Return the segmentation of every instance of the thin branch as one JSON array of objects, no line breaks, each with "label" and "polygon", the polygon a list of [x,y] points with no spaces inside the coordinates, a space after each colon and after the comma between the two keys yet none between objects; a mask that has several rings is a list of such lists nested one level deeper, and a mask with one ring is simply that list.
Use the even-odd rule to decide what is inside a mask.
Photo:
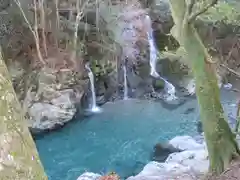
[{"label": "thin branch", "polygon": [[34,11],[35,9],[34,14],[34,23],[35,21],[34,26],[35,37],[36,45],[37,53],[40,61],[44,64],[46,64],[43,59],[40,49],[40,43],[38,31],[38,25],[37,10],[37,4],[36,0],[34,0]]},{"label": "thin branch", "polygon": [[184,15],[183,24],[183,28],[187,26],[185,25],[188,25],[189,21],[188,21],[191,14],[196,0],[190,0],[189,5],[186,0],[185,2],[185,6],[186,10]]},{"label": "thin branch", "polygon": [[60,28],[60,23],[59,10],[58,5],[59,7],[59,0],[55,0],[56,16],[57,18],[56,24],[57,28]]},{"label": "thin branch", "polygon": [[[46,64],[45,61],[44,61],[41,53],[40,50],[39,40],[38,33],[35,28],[33,29],[24,12],[22,8],[21,4],[19,0],[14,0],[14,1],[19,8],[20,11],[24,19],[28,26],[28,27],[32,33],[34,37],[36,47],[37,51],[37,54],[40,61],[44,64]],[[35,2],[34,9],[35,9],[34,13],[35,19],[35,24],[36,22],[36,9],[37,7]]]},{"label": "thin branch", "polygon": [[204,7],[202,8],[198,11],[190,16],[188,22],[191,23],[198,17],[196,16],[198,16],[204,13],[210,8],[219,2],[217,1],[219,0],[212,0],[212,2]]},{"label": "thin branch", "polygon": [[196,0],[190,0],[190,3],[188,5],[188,12],[190,16],[192,13],[193,8],[196,2]]},{"label": "thin branch", "polygon": [[225,68],[230,72],[239,78],[240,78],[240,74],[232,69],[228,67],[224,64],[220,64],[220,66]]},{"label": "thin branch", "polygon": [[46,28],[45,17],[44,2],[44,0],[41,0],[39,4],[40,12],[40,21],[42,30],[43,46],[46,58],[48,55],[47,50],[46,39],[45,26]]}]

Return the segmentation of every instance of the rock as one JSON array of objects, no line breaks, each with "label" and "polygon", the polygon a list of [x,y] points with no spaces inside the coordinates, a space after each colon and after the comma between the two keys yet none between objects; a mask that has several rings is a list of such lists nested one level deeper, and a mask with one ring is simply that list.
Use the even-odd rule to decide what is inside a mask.
[{"label": "rock", "polygon": [[208,157],[208,153],[207,150],[203,149],[199,149],[201,150],[193,150],[185,151],[177,153],[170,154],[166,161],[166,163],[177,163],[182,164],[182,165],[191,167],[194,171],[199,173],[203,173],[207,172],[209,165]]},{"label": "rock", "polygon": [[195,176],[197,175],[192,173],[190,168],[186,166],[180,165],[182,164],[172,163],[165,163],[149,162],[144,168],[138,175],[131,177],[127,178],[127,180],[169,180],[169,179],[193,180]]},{"label": "rock", "polygon": [[189,108],[185,110],[184,113],[185,115],[186,113],[186,115],[194,112],[195,110],[195,108]]},{"label": "rock", "polygon": [[153,87],[155,91],[164,89],[165,83],[162,79],[154,79],[153,82]]},{"label": "rock", "polygon": [[74,115],[79,112],[84,102],[81,102],[83,96],[87,88],[88,82],[80,79],[75,71],[71,69],[62,69],[58,70],[47,67],[43,67],[26,73],[25,66],[18,62],[12,62],[8,64],[8,68],[11,74],[17,96],[22,105],[24,113],[28,119],[28,125],[32,133],[36,134],[63,127],[64,124],[73,119]]},{"label": "rock", "polygon": [[154,148],[153,154],[151,160],[159,162],[164,162],[167,158],[169,155],[170,154],[175,152],[179,152],[182,151],[174,147],[170,144],[165,143],[161,144],[162,143],[157,143]]},{"label": "rock", "polygon": [[198,133],[202,133],[203,131],[203,129],[201,121],[198,121],[197,124],[197,131]]},{"label": "rock", "polygon": [[177,163],[160,163],[152,161],[153,162],[148,163],[138,175],[142,175],[147,176],[147,175],[156,176],[162,174],[164,174],[168,172],[173,172],[171,173],[178,172],[186,172],[190,170],[189,167],[184,166]]},{"label": "rock", "polygon": [[104,96],[105,95],[100,95],[102,96],[97,96],[96,99],[97,106],[98,105],[100,106],[106,103],[107,102]]},{"label": "rock", "polygon": [[97,174],[89,172],[86,172],[84,173],[80,176],[76,179],[78,180],[99,180],[101,176],[100,174]]},{"label": "rock", "polygon": [[230,83],[226,83],[228,84],[224,84],[223,87],[227,90],[231,90],[233,85]]},{"label": "rock", "polygon": [[169,141],[169,145],[170,144],[174,147],[181,150],[189,150],[204,149],[204,145],[202,144],[197,143],[191,136],[176,136],[176,137]]},{"label": "rock", "polygon": [[[140,173],[135,176],[132,176],[126,179],[128,180],[168,180],[172,179],[177,180],[197,180],[201,179],[208,169],[209,163],[208,158],[208,154],[204,144],[200,144],[195,141],[192,137],[188,136],[178,136],[170,140],[169,144],[175,148],[178,148],[184,151],[179,152],[175,152],[169,155],[165,162],[160,163],[152,161],[146,165]],[[161,147],[166,145],[155,145]]]},{"label": "rock", "polygon": [[174,174],[163,174],[156,176],[137,176],[128,178],[127,180],[198,180],[202,177],[199,175],[197,175],[191,172],[186,172],[188,173]]},{"label": "rock", "polygon": [[63,125],[67,122],[71,120],[77,111],[76,105],[78,98],[74,97],[75,96],[75,92],[73,90],[69,89],[70,90],[59,91],[59,96],[50,100],[50,103],[42,102],[33,103],[31,107],[29,109],[28,113],[30,117],[29,122],[29,126],[34,129],[35,129],[36,132],[36,129],[43,130],[43,131],[47,129],[55,129],[56,125]]}]

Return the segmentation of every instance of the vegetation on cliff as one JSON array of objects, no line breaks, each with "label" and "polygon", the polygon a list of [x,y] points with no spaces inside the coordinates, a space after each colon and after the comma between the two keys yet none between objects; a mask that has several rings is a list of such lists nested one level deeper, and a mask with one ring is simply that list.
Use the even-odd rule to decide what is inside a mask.
[{"label": "vegetation on cliff", "polygon": [[[37,100],[43,99],[44,95],[50,97],[48,90],[46,94],[45,88],[39,88],[41,83],[35,83],[34,87],[29,79],[38,80],[40,76],[33,77],[28,75],[36,71],[38,76],[42,70],[49,69],[53,72],[72,72],[77,77],[73,80],[64,80],[68,82],[78,79],[85,79],[86,74],[84,67],[85,63],[89,61],[98,79],[113,72],[117,75],[124,58],[123,53],[138,67],[139,58],[143,62],[149,58],[144,56],[147,51],[146,34],[144,34],[148,24],[144,24],[141,16],[149,13],[143,6],[152,7],[155,1],[145,2],[134,0],[127,3],[120,1],[102,1],[96,4],[97,1],[79,1],[74,0],[67,2],[63,0],[47,1],[13,0],[8,2],[3,0],[0,6],[1,15],[0,41],[3,48],[4,61],[0,55],[0,114],[1,118],[0,125],[0,179],[30,179],[39,180],[47,179],[37,153],[36,148],[27,127],[24,117],[27,108],[24,103],[25,98],[35,87]],[[222,2],[207,0],[196,1],[192,0],[169,0],[173,19],[169,24],[174,24],[170,33],[163,36],[172,38],[165,41],[171,42],[175,37],[175,44],[170,47],[166,48],[164,55],[170,59],[177,60],[182,59],[182,63],[188,66],[196,81],[196,92],[198,99],[203,127],[209,154],[210,165],[209,169],[212,174],[221,175],[233,162],[239,158],[240,152],[233,133],[226,122],[220,101],[217,75],[223,72],[232,72],[235,76],[239,76],[238,70],[240,65],[237,61],[240,56],[238,49],[240,45],[238,36],[240,19],[239,2]],[[21,63],[25,72],[21,89],[22,93],[17,97],[12,86],[11,79],[6,68],[10,68],[16,61]],[[51,85],[50,90],[54,89],[52,83],[57,90],[60,85],[64,89],[72,87],[72,82],[64,87],[64,83],[60,84],[58,78],[50,78],[53,74],[49,73],[44,77]],[[140,31],[130,39],[122,33],[128,34],[129,24],[134,24]],[[162,33],[169,33],[169,28],[160,28]],[[118,179],[117,175],[109,175],[103,178],[110,178]],[[12,78],[13,84],[20,85],[21,79],[14,83],[16,79]],[[20,107],[19,99],[23,105]],[[23,113],[19,108],[24,108]],[[163,27],[165,22],[161,22]]]}]

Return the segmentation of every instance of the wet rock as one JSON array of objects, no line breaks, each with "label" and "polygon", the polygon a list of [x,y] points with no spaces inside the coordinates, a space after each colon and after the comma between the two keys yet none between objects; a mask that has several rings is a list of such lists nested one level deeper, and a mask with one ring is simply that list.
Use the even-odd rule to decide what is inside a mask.
[{"label": "wet rock", "polygon": [[153,83],[153,87],[155,91],[162,90],[164,89],[165,83],[163,80],[159,79],[154,79],[152,85]]},{"label": "wet rock", "polygon": [[167,158],[169,155],[170,154],[176,152],[180,152],[181,150],[174,147],[170,144],[166,143],[157,143],[154,147],[153,154],[151,158],[151,160],[159,162],[164,162]]},{"label": "wet rock", "polygon": [[201,121],[198,121],[197,124],[197,131],[198,133],[202,133],[203,131],[203,129]]},{"label": "wet rock", "polygon": [[163,108],[170,110],[174,110],[185,104],[187,101],[186,99],[180,98],[174,100],[168,101],[163,98],[163,101],[160,101],[161,104]]},{"label": "wet rock", "polygon": [[106,103],[107,102],[103,94],[102,96],[98,96],[96,97],[96,101],[97,105],[101,106],[102,105]]},{"label": "wet rock", "polygon": [[185,110],[184,113],[185,115],[186,113],[186,115],[194,112],[195,108],[189,108]]}]

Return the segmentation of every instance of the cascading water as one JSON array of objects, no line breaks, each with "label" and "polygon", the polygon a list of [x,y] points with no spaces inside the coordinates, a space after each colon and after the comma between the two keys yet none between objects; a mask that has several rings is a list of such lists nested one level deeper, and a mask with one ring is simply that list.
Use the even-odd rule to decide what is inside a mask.
[{"label": "cascading water", "polygon": [[88,62],[85,66],[85,67],[88,71],[88,76],[90,80],[91,88],[92,98],[91,111],[94,112],[99,112],[102,110],[97,106],[96,101],[96,96],[94,82],[94,76],[92,71],[91,68],[90,69]]},{"label": "cascading water", "polygon": [[128,91],[127,78],[127,73],[126,66],[124,63],[123,67],[124,75],[124,100],[127,100],[128,98]]},{"label": "cascading water", "polygon": [[[167,93],[167,95],[165,97],[166,100],[173,100],[178,98],[175,95],[176,91],[174,86],[164,78],[159,75],[156,70],[157,58],[157,52],[158,52],[156,48],[155,42],[153,36],[153,31],[152,27],[149,27],[149,31],[147,33],[148,40],[150,48],[150,66],[151,70],[150,71],[150,75],[156,78],[162,79],[164,81],[165,85],[164,89]],[[148,24],[151,24],[151,20],[149,16],[147,14],[146,19],[148,22]]]}]

